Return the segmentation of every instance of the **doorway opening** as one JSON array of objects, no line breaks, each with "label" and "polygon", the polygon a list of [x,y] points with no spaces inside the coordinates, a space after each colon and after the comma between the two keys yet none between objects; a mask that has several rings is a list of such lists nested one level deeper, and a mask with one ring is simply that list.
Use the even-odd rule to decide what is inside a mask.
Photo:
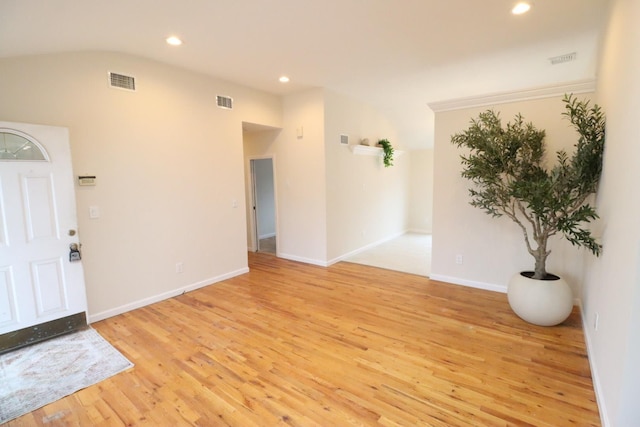
[{"label": "doorway opening", "polygon": [[277,254],[277,245],[275,205],[275,186],[273,162],[273,157],[250,159],[251,184],[252,192],[252,208],[253,224],[252,231],[255,244],[255,251]]},{"label": "doorway opening", "polygon": [[278,228],[277,167],[276,157],[277,139],[282,129],[264,125],[247,122],[242,122],[243,136],[243,150],[245,165],[245,184],[247,248],[249,252],[269,252],[277,255],[279,248],[282,243],[277,232]]}]

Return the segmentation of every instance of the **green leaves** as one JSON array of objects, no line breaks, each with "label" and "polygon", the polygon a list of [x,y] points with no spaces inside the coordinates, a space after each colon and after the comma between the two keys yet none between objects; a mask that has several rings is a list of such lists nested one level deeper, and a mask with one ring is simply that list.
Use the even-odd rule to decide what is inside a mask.
[{"label": "green leaves", "polygon": [[393,159],[394,149],[391,144],[387,139],[382,139],[378,141],[378,144],[382,146],[384,154],[383,162],[385,167],[393,166]]},{"label": "green leaves", "polygon": [[464,146],[470,150],[470,156],[461,156],[463,167],[462,176],[476,184],[476,189],[471,191],[472,205],[480,207],[494,216],[499,216],[505,207],[509,206],[514,198],[524,200],[529,198],[528,202],[535,210],[548,191],[545,187],[547,179],[546,173],[542,168],[541,163],[544,153],[543,140],[546,132],[538,130],[530,123],[525,123],[521,115],[517,115],[514,123],[508,123],[505,130],[502,126],[499,114],[489,110],[481,113],[477,120],[472,120],[469,129],[452,137],[452,142],[459,147]]},{"label": "green leaves", "polygon": [[[560,231],[572,244],[585,247],[598,256],[602,248],[582,225],[598,218],[594,208],[585,202],[589,195],[595,192],[601,175],[605,136],[605,117],[598,106],[589,107],[589,101],[580,101],[571,95],[565,95],[563,101],[567,110],[562,114],[568,118],[579,134],[574,153],[570,157],[564,150],[556,153],[556,164],[548,171],[543,164],[545,153],[545,130],[539,130],[531,123],[527,123],[519,113],[513,121],[503,126],[499,114],[491,110],[480,113],[477,119],[472,119],[467,130],[452,136],[451,142],[460,148],[466,148],[470,154],[461,156],[462,170],[461,175],[475,185],[468,191],[471,197],[470,204],[495,217],[506,215],[517,223],[523,230],[528,250],[536,260],[536,277],[546,276],[545,263],[548,252],[546,248],[548,238]],[[532,248],[530,238],[538,245]]]},{"label": "green leaves", "polygon": [[573,185],[580,187],[580,191],[587,192],[596,192],[602,169],[602,159],[604,150],[605,134],[605,118],[599,106],[589,107],[589,102],[580,102],[571,96],[565,95],[564,101],[566,105],[564,116],[568,118],[579,134],[579,139],[575,145],[576,149],[571,161],[574,179]]}]

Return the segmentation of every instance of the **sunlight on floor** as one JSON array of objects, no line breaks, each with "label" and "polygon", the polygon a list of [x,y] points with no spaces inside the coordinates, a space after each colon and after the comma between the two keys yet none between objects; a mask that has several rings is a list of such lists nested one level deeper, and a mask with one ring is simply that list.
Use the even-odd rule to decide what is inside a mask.
[{"label": "sunlight on floor", "polygon": [[407,233],[362,252],[345,259],[344,261],[373,266],[393,270],[425,276],[429,277],[431,266],[431,262],[432,236],[429,234]]}]

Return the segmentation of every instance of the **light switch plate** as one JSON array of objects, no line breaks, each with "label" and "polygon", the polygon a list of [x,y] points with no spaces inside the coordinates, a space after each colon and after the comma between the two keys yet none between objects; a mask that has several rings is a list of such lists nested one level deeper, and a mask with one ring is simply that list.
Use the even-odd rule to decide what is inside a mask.
[{"label": "light switch plate", "polygon": [[90,206],[89,209],[89,217],[92,219],[96,219],[100,217],[100,212],[99,207],[95,206]]}]

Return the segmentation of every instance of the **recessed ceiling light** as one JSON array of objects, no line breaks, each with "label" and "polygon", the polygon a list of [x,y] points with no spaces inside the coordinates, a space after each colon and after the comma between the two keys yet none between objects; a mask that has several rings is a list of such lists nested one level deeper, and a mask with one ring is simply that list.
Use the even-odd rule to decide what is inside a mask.
[{"label": "recessed ceiling light", "polygon": [[174,46],[178,46],[182,44],[182,40],[175,36],[171,36],[166,39],[166,42],[170,45]]},{"label": "recessed ceiling light", "polygon": [[514,6],[512,10],[512,14],[517,15],[523,14],[529,11],[531,7],[529,3],[525,2],[519,2]]},{"label": "recessed ceiling light", "polygon": [[282,83],[286,83],[290,81],[289,77],[285,76],[281,76],[279,79],[280,82]]}]

